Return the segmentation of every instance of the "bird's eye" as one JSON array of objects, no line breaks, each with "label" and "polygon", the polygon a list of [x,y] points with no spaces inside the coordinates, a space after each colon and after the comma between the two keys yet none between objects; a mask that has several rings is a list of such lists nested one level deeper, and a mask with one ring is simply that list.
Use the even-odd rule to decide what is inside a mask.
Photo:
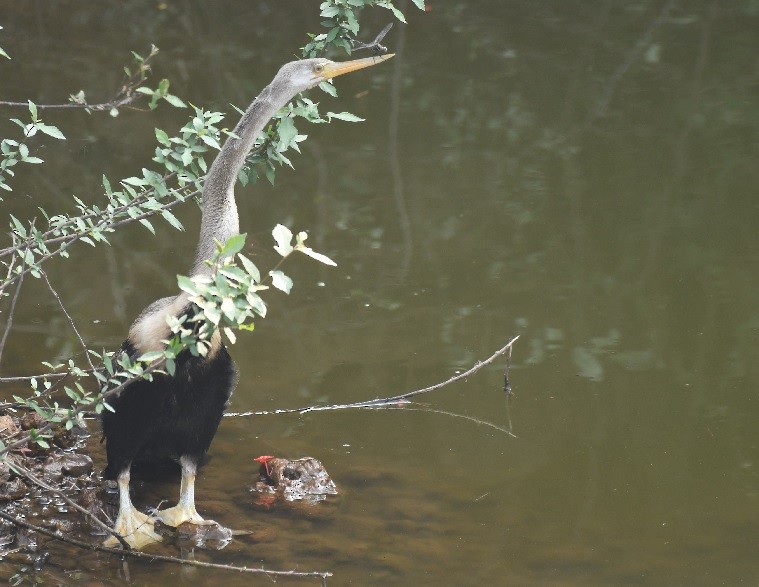
[{"label": "bird's eye", "polygon": [[318,74],[322,73],[324,69],[324,65],[322,64],[315,64],[313,68],[313,71]]}]

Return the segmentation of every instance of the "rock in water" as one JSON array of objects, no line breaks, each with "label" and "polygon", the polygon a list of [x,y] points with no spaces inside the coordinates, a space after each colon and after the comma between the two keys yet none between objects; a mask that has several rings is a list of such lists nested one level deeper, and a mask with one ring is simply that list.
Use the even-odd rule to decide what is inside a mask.
[{"label": "rock in water", "polygon": [[280,493],[286,501],[303,500],[314,502],[323,501],[327,495],[335,495],[339,492],[320,461],[310,456],[295,460],[273,457],[260,457],[254,460],[261,463],[259,470],[260,479],[256,484],[256,490],[262,493]]}]

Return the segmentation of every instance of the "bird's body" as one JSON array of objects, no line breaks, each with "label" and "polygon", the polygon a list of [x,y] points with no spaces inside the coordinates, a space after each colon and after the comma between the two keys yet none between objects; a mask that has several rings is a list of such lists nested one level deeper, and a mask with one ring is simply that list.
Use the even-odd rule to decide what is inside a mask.
[{"label": "bird's body", "polygon": [[[135,460],[177,459],[184,456],[198,466],[209,447],[218,427],[236,381],[236,368],[225,346],[221,343],[210,358],[195,357],[187,353],[178,358],[174,375],[155,374],[152,381],[138,380],[128,387],[129,391],[109,401],[115,412],[103,413],[103,430],[108,441],[107,448],[108,464],[103,475],[108,479],[117,479],[119,474]],[[136,350],[126,341],[121,351],[134,356]]]},{"label": "bird's body", "polygon": [[[108,462],[104,475],[118,481],[120,501],[119,512],[114,529],[132,546],[138,548],[161,539],[154,532],[152,519],[136,510],[131,503],[129,495],[130,468],[133,461],[144,456],[173,458],[182,465],[182,479],[178,506],[157,513],[166,524],[177,526],[183,522],[204,523],[194,505],[194,484],[197,467],[211,444],[236,381],[236,368],[218,333],[213,334],[207,356],[193,356],[186,350],[177,357],[175,375],[155,374],[152,381],[138,380],[131,383],[116,397],[108,400],[115,412],[104,412],[103,426]],[[212,269],[204,262],[214,254],[216,241],[224,242],[240,232],[233,185],[255,140],[269,120],[298,93],[330,78],[378,63],[393,55],[385,55],[337,64],[325,59],[311,59],[287,63],[248,108],[219,153],[207,174],[203,190],[203,209],[199,242],[190,276],[210,275]],[[187,294],[182,293],[176,296],[160,299],[146,308],[132,325],[121,350],[134,359],[147,352],[162,350],[170,334],[167,317],[177,317],[190,311],[191,307]],[[113,536],[105,543],[115,545],[117,541]]]}]

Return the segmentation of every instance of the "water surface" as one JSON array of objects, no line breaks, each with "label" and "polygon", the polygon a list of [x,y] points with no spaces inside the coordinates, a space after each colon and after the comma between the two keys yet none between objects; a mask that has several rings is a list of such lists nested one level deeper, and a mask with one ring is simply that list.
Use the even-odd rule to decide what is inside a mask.
[{"label": "water surface", "polygon": [[[242,375],[231,406],[236,411],[352,401],[400,393],[441,381],[489,355],[518,333],[511,375],[515,395],[510,412],[516,438],[463,419],[432,413],[347,411],[224,421],[198,482],[198,508],[224,523],[257,531],[220,552],[197,551],[198,560],[334,572],[333,584],[381,585],[628,584],[753,584],[759,580],[759,444],[757,399],[759,342],[758,69],[759,12],[753,2],[527,2],[431,0],[425,14],[407,6],[410,26],[395,25],[385,42],[397,55],[392,62],[337,81],[340,98],[318,97],[326,110],[355,112],[367,122],[313,127],[294,171],[282,169],[273,187],[263,183],[238,190],[242,226],[255,243],[251,253],[262,268],[276,263],[268,233],[279,222],[310,231],[312,245],[338,261],[337,269],[298,259],[286,267],[296,284],[292,295],[270,297],[270,315],[231,349]],[[7,4],[0,15],[0,44],[14,59],[0,64],[1,98],[57,102],[83,88],[92,99],[106,98],[117,88],[129,51],[161,47],[154,76],[171,78],[173,91],[193,103],[233,114],[229,103],[244,106],[319,25],[315,6],[296,2],[73,3],[48,1]],[[164,225],[156,238],[139,226],[115,234],[112,247],[77,247],[70,260],[50,263],[49,274],[89,345],[116,349],[133,318],[152,300],[173,293],[176,273],[187,272],[200,220],[196,206],[180,209],[185,234]],[[97,202],[101,175],[129,176],[150,163],[155,126],[170,131],[183,125],[185,113],[163,106],[151,113],[123,110],[118,118],[72,112],[45,114],[70,138],[64,145],[42,140],[36,147],[47,165],[21,172],[1,211],[30,219],[36,207],[73,212],[70,194]],[[28,279],[3,359],[2,374],[38,373],[41,361],[78,352],[78,342],[45,287]],[[256,507],[249,491],[259,453],[322,459],[343,493],[311,511]],[[507,425],[501,363],[421,400],[431,407]],[[73,585],[72,557],[82,578],[123,583],[121,562],[60,547],[39,576]],[[248,584],[249,576],[129,562],[132,583]],[[178,482],[164,481],[134,487],[143,506],[175,498]],[[364,21],[368,38],[383,27],[390,15],[375,9]]]}]

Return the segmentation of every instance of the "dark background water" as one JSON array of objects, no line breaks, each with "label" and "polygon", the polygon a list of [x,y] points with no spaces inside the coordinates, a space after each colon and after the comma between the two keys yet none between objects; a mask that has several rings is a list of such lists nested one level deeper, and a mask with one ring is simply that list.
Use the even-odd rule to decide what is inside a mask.
[{"label": "dark background water", "polygon": [[[318,96],[325,110],[355,112],[367,122],[313,127],[292,172],[282,168],[273,187],[265,183],[237,189],[242,226],[256,244],[251,253],[262,268],[275,263],[269,232],[279,222],[310,231],[312,245],[338,261],[337,269],[298,259],[286,267],[296,284],[291,296],[270,296],[270,315],[231,349],[242,373],[232,409],[262,409],[352,401],[403,392],[447,379],[518,335],[511,376],[516,396],[510,410],[517,439],[467,420],[420,412],[335,412],[224,421],[197,486],[198,508],[226,525],[258,531],[220,552],[195,552],[199,560],[334,572],[333,584],[755,584],[759,579],[759,408],[757,397],[759,342],[759,170],[759,6],[753,1],[691,2],[431,0],[425,14],[407,5],[408,27],[396,25],[386,39],[395,60],[337,82],[340,97]],[[316,2],[5,2],[0,9],[0,44],[14,59],[0,62],[0,98],[58,103],[82,88],[94,102],[118,89],[129,51],[161,47],[153,78],[169,77],[173,92],[195,104],[234,114],[229,103],[245,106],[319,26]],[[163,226],[156,237],[137,225],[118,232],[111,247],[77,247],[69,260],[52,262],[47,270],[86,339],[94,347],[117,348],[133,318],[152,300],[175,292],[175,274],[187,272],[200,218],[196,206],[179,210],[186,233]],[[73,212],[72,195],[98,202],[100,177],[123,178],[150,164],[155,126],[173,132],[183,124],[187,113],[163,106],[151,113],[122,110],[118,118],[69,111],[45,114],[70,140],[39,142],[34,148],[47,164],[21,171],[1,211],[30,219],[37,209]],[[45,286],[28,279],[3,358],[3,375],[39,372],[40,361],[78,353],[78,343]],[[250,459],[262,453],[321,458],[343,492],[338,499],[310,510],[261,509],[247,490],[257,471]],[[507,425],[501,364],[422,399],[432,407]],[[87,579],[121,581],[120,562],[61,549],[50,560],[47,581],[74,582],[73,566]],[[247,584],[250,577],[130,562],[133,583]],[[174,499],[179,483],[166,481],[134,487],[141,505]],[[389,21],[389,12],[375,9],[362,22],[368,39]]]}]

